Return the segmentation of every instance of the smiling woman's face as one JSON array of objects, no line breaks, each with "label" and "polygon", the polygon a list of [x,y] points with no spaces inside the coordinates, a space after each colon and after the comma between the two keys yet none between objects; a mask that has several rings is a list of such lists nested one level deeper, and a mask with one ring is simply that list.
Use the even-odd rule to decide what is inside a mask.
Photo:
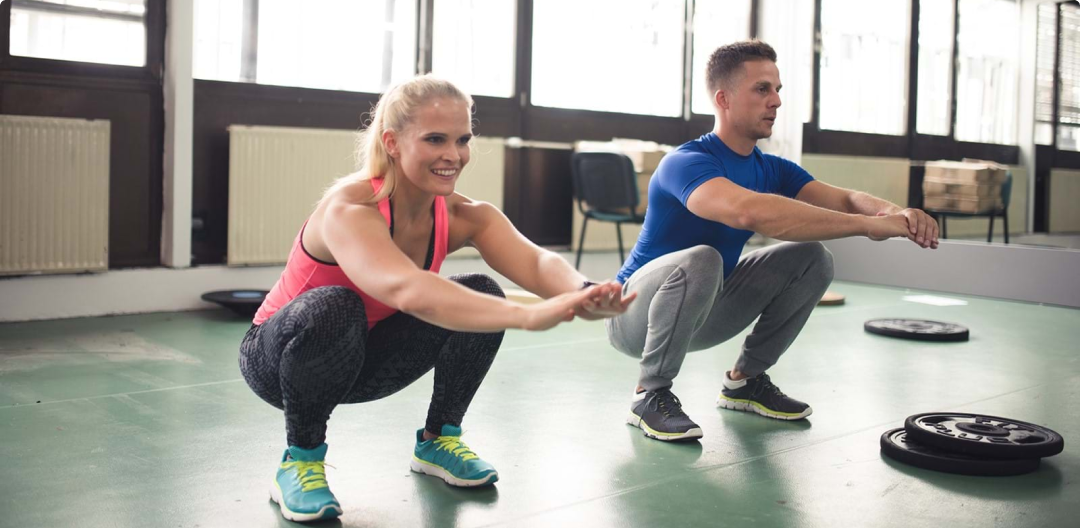
[{"label": "smiling woman's face", "polygon": [[400,132],[388,131],[384,138],[387,150],[399,169],[399,173],[412,186],[426,193],[444,196],[452,194],[458,177],[470,158],[470,143],[472,136],[470,108],[465,101],[451,98],[436,98],[422,105],[417,111],[410,125]]}]

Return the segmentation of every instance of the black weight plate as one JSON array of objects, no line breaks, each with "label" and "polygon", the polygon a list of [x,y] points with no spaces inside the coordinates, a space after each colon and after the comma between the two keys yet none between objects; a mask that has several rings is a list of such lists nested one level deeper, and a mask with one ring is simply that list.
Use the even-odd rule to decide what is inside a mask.
[{"label": "black weight plate", "polygon": [[1064,443],[1061,435],[1045,427],[1007,418],[963,413],[934,412],[912,415],[905,420],[905,429],[912,440],[942,450],[979,457],[1002,459],[1030,459],[1052,456],[1062,452]]},{"label": "black weight plate", "polygon": [[979,476],[1009,476],[1025,474],[1036,470],[1040,464],[1040,459],[999,460],[995,459],[984,459],[940,450],[908,439],[904,428],[897,428],[885,432],[880,439],[882,453],[894,460],[925,469],[949,473]]},{"label": "black weight plate", "polygon": [[969,340],[969,329],[957,324],[927,320],[899,319],[890,318],[888,319],[878,319],[867,321],[864,325],[864,330],[874,334],[907,339],[927,341],[941,341],[952,342]]},{"label": "black weight plate", "polygon": [[244,317],[253,317],[269,292],[264,290],[224,290],[222,291],[214,291],[205,293],[201,296],[202,300],[215,303],[225,307]]}]

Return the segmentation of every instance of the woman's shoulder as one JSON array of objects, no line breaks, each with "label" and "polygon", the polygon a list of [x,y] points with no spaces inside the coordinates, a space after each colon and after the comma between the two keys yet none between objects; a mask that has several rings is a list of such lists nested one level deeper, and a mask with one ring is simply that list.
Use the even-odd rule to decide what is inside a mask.
[{"label": "woman's shoulder", "polygon": [[327,190],[322,201],[327,204],[342,205],[352,205],[378,207],[374,199],[376,193],[370,180],[359,172],[343,177],[336,181]]},{"label": "woman's shoulder", "polygon": [[453,218],[457,218],[469,221],[482,221],[486,216],[498,211],[496,207],[488,202],[474,199],[456,192],[445,198],[448,215]]}]

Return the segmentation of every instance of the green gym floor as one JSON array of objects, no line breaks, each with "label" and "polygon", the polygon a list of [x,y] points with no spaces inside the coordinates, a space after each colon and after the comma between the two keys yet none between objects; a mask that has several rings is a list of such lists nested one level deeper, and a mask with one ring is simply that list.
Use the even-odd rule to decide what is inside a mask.
[{"label": "green gym floor", "polygon": [[[345,509],[342,526],[524,527],[749,526],[761,527],[996,526],[1075,526],[1080,515],[1080,310],[936,293],[969,303],[962,306],[933,306],[903,300],[915,291],[838,282],[830,289],[847,295],[846,306],[817,308],[799,339],[770,374],[790,395],[811,403],[815,411],[807,420],[790,423],[714,408],[721,373],[736,359],[739,339],[689,356],[674,389],[706,434],[700,442],[665,445],[624,424],[637,374],[636,362],[610,348],[601,323],[574,322],[545,333],[510,332],[465,421],[465,441],[500,470],[500,481],[492,488],[462,490],[408,470],[415,431],[423,422],[431,386],[431,374],[400,393],[375,403],[340,407],[330,420],[328,481]],[[21,527],[250,527],[287,525],[266,493],[285,444],[282,416],[250,392],[237,371],[237,346],[249,323],[220,310],[8,324],[0,324],[0,526]],[[927,411],[976,412],[1025,420],[1050,427],[1066,437],[1064,453],[1044,461],[1038,472],[1018,477],[957,476],[913,468],[881,457],[878,437],[911,414]],[[971,328],[970,342],[932,345],[864,334],[863,321],[879,317],[927,318],[961,323]]]}]

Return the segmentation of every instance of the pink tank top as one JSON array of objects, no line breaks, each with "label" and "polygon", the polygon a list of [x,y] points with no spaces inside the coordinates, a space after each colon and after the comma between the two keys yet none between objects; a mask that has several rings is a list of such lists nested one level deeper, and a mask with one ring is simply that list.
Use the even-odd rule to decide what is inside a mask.
[{"label": "pink tank top", "polygon": [[[271,317],[276,311],[299,295],[309,290],[324,286],[345,286],[358,293],[363,301],[367,317],[369,329],[382,320],[392,315],[398,311],[373,298],[361,290],[351,281],[337,264],[330,264],[315,259],[303,248],[302,237],[306,223],[294,241],[286,266],[279,279],[264,300],[253,320],[253,324],[260,325]],[[445,198],[437,195],[434,204],[434,250],[428,272],[438,273],[447,253],[448,237],[448,222]],[[378,208],[387,222],[388,226],[393,225],[389,198],[378,202]],[[382,179],[370,179],[373,189],[377,193],[383,184]]]}]

